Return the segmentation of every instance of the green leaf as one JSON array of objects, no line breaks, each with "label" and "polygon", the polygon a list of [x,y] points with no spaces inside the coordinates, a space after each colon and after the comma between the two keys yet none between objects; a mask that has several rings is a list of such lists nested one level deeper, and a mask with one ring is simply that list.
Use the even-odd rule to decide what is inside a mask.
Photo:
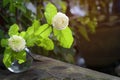
[{"label": "green leaf", "polygon": [[49,36],[52,31],[52,28],[47,24],[43,24],[45,25],[40,26],[36,32],[35,33],[36,36],[47,37]]},{"label": "green leaf", "polygon": [[4,47],[8,46],[8,40],[6,39],[2,39],[1,42],[1,46]]},{"label": "green leaf", "polygon": [[30,28],[29,26],[26,32],[26,36],[31,36],[34,32],[34,27],[31,26]]},{"label": "green leaf", "polygon": [[4,52],[4,55],[3,62],[7,68],[10,67],[11,63],[12,63],[11,59],[12,57],[12,53],[11,49],[7,47]]},{"label": "green leaf", "polygon": [[49,3],[46,5],[44,16],[45,14],[46,21],[47,19],[48,24],[51,24],[52,23],[52,19],[57,13],[57,9],[53,4]]},{"label": "green leaf", "polygon": [[35,44],[38,38],[39,37],[37,37],[33,35],[32,35],[28,37],[26,41],[27,42],[26,46],[27,44],[27,47],[33,47]]},{"label": "green leaf", "polygon": [[65,27],[67,28],[63,30],[58,30],[54,29],[53,32],[54,30],[54,35],[60,43],[61,46],[65,48],[70,48],[73,42],[73,38],[72,33],[69,27]]},{"label": "green leaf", "polygon": [[89,41],[89,39],[86,28],[84,26],[80,26],[79,29],[79,31],[84,38]]},{"label": "green leaf", "polygon": [[35,46],[34,45],[35,43],[38,38],[38,37],[34,35],[40,26],[40,25],[39,21],[35,20],[34,21],[31,27],[28,28],[26,32],[25,37],[24,37],[27,43],[26,45],[29,47]]},{"label": "green leaf", "polygon": [[34,26],[34,31],[36,32],[40,26],[40,22],[38,20],[34,20],[32,26],[33,28]]},{"label": "green leaf", "polygon": [[49,26],[44,32],[40,34],[40,36],[45,38],[49,36],[52,31],[52,28]]},{"label": "green leaf", "polygon": [[17,35],[20,33],[18,32],[19,28],[17,24],[12,24],[14,25],[10,26],[9,33],[8,31],[9,36],[16,35]]},{"label": "green leaf", "polygon": [[5,7],[10,1],[11,0],[3,0],[3,7]]},{"label": "green leaf", "polygon": [[29,27],[27,30],[24,38],[25,38],[27,44],[25,44],[29,47],[35,46],[34,45],[34,44],[36,41],[35,42],[36,38],[34,36],[34,27]]},{"label": "green leaf", "polygon": [[38,37],[42,37],[47,38],[50,34],[52,32],[52,28],[47,24],[41,25],[41,27],[39,21],[35,20],[33,23],[33,25],[27,29],[25,36],[25,39],[27,43],[26,45],[29,47],[30,47],[34,46],[35,42],[40,38]]},{"label": "green leaf", "polygon": [[42,47],[47,50],[53,50],[54,48],[54,44],[52,40],[48,38],[43,38],[41,37],[37,42],[36,44],[41,47]]},{"label": "green leaf", "polygon": [[18,60],[18,63],[21,64],[25,62],[26,60],[26,53],[23,49],[23,51],[19,52],[16,53],[16,58],[15,56],[16,60]]},{"label": "green leaf", "polygon": [[39,21],[35,20],[34,19],[32,26],[28,28],[26,32],[26,36],[30,36],[36,33],[36,32],[40,26],[40,25]]},{"label": "green leaf", "polygon": [[27,32],[23,31],[18,35],[24,38],[26,34],[26,33]]},{"label": "green leaf", "polygon": [[24,36],[25,40],[27,41],[30,36],[34,33],[34,28],[32,27],[28,27],[25,35]]}]

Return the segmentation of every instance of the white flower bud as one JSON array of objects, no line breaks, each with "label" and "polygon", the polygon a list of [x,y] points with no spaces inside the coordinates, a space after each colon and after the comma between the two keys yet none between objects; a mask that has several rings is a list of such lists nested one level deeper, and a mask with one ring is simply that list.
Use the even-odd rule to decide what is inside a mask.
[{"label": "white flower bud", "polygon": [[20,36],[14,35],[8,39],[8,44],[12,49],[13,50],[17,52],[18,52],[24,49],[26,44],[25,40]]},{"label": "white flower bud", "polygon": [[69,18],[64,14],[60,12],[59,12],[53,17],[52,22],[53,27],[59,30],[63,30],[64,29],[68,26],[69,22]]}]

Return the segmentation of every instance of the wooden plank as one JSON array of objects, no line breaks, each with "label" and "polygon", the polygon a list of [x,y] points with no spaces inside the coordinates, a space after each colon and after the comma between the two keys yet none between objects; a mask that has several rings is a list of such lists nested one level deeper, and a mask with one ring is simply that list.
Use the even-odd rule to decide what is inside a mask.
[{"label": "wooden plank", "polygon": [[0,80],[120,80],[120,78],[115,76],[110,75],[102,73],[88,69],[77,66],[70,64],[66,63],[53,59],[45,57],[38,55],[34,55],[35,59],[39,60],[38,61],[34,61],[31,67],[28,71],[21,73],[17,73],[19,74],[12,73],[7,70],[0,70]]}]

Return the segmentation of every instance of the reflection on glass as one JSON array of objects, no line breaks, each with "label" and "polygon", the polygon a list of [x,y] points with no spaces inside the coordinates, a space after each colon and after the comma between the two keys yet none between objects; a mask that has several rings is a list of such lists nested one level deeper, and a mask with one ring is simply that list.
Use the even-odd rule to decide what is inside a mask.
[{"label": "reflection on glass", "polygon": [[29,69],[33,61],[33,59],[30,54],[28,49],[26,49],[27,54],[26,58],[26,62],[25,62],[21,64],[19,64],[17,60],[13,61],[11,65],[8,69],[10,71],[14,73],[20,73],[25,71]]}]

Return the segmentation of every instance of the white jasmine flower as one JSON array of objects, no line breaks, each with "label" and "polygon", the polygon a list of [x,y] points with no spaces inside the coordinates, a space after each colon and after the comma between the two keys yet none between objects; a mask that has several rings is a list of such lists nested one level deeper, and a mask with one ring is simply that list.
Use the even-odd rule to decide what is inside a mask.
[{"label": "white jasmine flower", "polygon": [[14,35],[8,39],[8,44],[14,51],[18,52],[24,49],[26,44],[25,40],[20,36]]},{"label": "white jasmine flower", "polygon": [[59,12],[53,17],[52,22],[53,27],[59,30],[63,30],[64,29],[68,26],[69,22],[69,18],[64,14],[60,12]]}]

